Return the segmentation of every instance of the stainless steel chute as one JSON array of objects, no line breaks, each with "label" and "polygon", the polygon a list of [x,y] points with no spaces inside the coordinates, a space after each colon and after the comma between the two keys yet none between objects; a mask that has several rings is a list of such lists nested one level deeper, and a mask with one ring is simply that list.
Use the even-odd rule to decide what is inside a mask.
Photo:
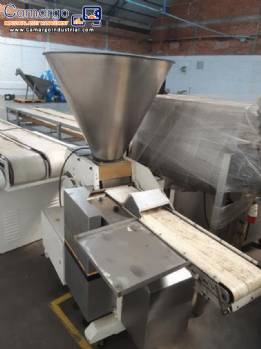
[{"label": "stainless steel chute", "polygon": [[95,158],[105,161],[111,161],[120,159],[125,151],[164,80],[172,64],[172,61],[143,56],[106,53],[74,52],[46,52],[46,57],[51,67],[56,74],[65,95],[73,110],[81,128],[91,148]]}]

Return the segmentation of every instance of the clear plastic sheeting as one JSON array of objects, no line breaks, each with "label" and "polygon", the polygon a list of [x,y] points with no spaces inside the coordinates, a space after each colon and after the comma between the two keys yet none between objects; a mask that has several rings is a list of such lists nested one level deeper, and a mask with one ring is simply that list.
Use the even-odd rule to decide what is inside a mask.
[{"label": "clear plastic sheeting", "polygon": [[[225,192],[259,193],[261,189],[261,161],[260,140],[261,115],[258,105],[192,96],[167,95],[156,97],[149,111],[145,117],[133,140],[130,153],[132,158],[149,167],[155,175],[166,177],[174,184],[185,189],[192,190],[215,191],[222,180],[225,185]],[[229,162],[225,161],[229,156]]]},{"label": "clear plastic sheeting", "polygon": [[[213,206],[212,211],[215,212],[215,215],[212,215],[211,222],[211,228],[217,230],[221,229],[225,227],[230,223],[235,220],[243,214],[245,214],[249,209],[253,203],[253,197],[251,196],[243,196],[243,197],[236,201],[225,206]],[[240,246],[240,243],[237,239],[236,241],[234,235],[232,241],[229,242],[233,243],[233,245],[237,244],[237,246]]]}]

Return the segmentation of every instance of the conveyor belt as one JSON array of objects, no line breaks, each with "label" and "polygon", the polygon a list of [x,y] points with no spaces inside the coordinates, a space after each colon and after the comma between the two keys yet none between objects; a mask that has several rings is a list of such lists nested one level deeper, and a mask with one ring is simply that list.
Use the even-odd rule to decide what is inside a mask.
[{"label": "conveyor belt", "polygon": [[43,108],[31,108],[19,107],[15,106],[17,107],[9,107],[9,110],[17,112],[23,115],[29,116],[36,119],[42,120],[48,122],[54,122],[61,125],[63,127],[71,129],[80,132],[80,129],[78,124],[72,115],[60,112],[53,109]]},{"label": "conveyor belt", "polygon": [[67,147],[53,140],[27,130],[23,129],[8,122],[0,120],[0,152],[1,158],[9,165],[10,181],[10,185],[15,185],[28,183],[43,180],[50,177],[53,178],[58,177],[66,155]]},{"label": "conveyor belt", "polygon": [[[220,304],[223,312],[233,311],[238,309],[255,298],[261,296],[261,269],[257,266],[257,262],[217,237],[187,219],[178,213],[174,213],[162,208],[147,211],[141,213],[140,221],[156,235],[170,246],[175,251],[189,261],[191,265],[189,269],[200,277],[197,282],[198,289]],[[105,190],[107,194],[121,205],[125,205],[129,194],[136,191],[135,187],[122,186]]]},{"label": "conveyor belt", "polygon": [[43,158],[37,153],[21,145],[14,142],[0,133],[0,157],[5,160],[8,164],[10,176],[10,185],[17,185],[26,183],[31,182],[43,180],[47,177],[47,167]]},{"label": "conveyor belt", "polygon": [[21,128],[17,128],[9,131],[5,131],[5,135],[11,139],[25,145],[33,150],[38,152],[42,154],[48,160],[50,167],[50,177],[55,177],[59,176],[61,168],[62,167],[67,149],[67,147],[57,142],[53,141],[38,134],[32,132]]},{"label": "conveyor belt", "polygon": [[[10,104],[7,108],[7,118],[9,118],[9,113],[17,115],[17,117],[20,121],[27,122],[37,126],[43,126],[55,130],[58,134],[58,138],[60,139],[62,134],[66,134],[71,136],[76,139],[83,140],[83,136],[78,124],[74,118],[74,116],[65,112],[59,111],[46,107],[36,107],[34,106],[20,107],[14,104]],[[57,108],[56,102],[52,104]],[[47,106],[49,104],[44,104]]]},{"label": "conveyor belt", "polygon": [[73,115],[60,112],[52,109],[44,108],[35,108],[30,111],[34,114],[34,117],[38,117],[40,119],[48,121],[54,121],[60,124],[61,124],[61,126],[70,128],[75,130],[80,131],[79,125],[78,124]]},{"label": "conveyor belt", "polygon": [[142,213],[141,222],[163,240],[176,251],[186,258],[206,274],[218,283],[225,286],[233,295],[234,301],[238,301],[261,288],[261,270],[255,265],[219,242],[219,241],[202,232],[176,215],[164,209],[157,209]]},{"label": "conveyor belt", "polygon": [[43,113],[48,115],[48,114],[52,116],[52,117],[56,117],[61,121],[65,120],[73,123],[70,124],[75,126],[79,128],[77,121],[76,121],[74,116],[71,114],[66,113],[49,108],[46,108],[36,107],[31,110],[38,111],[39,111]]},{"label": "conveyor belt", "polygon": [[5,131],[17,128],[19,127],[11,123],[4,120],[0,120],[0,131]]}]

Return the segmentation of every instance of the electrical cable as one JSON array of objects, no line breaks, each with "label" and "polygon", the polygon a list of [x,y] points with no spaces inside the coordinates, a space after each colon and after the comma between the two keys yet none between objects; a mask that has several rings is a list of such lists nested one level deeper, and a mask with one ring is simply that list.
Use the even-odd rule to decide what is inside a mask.
[{"label": "electrical cable", "polygon": [[59,184],[58,188],[59,192],[59,204],[61,208],[62,206],[61,192],[62,182],[62,178],[65,166],[68,161],[73,154],[77,153],[77,151],[84,149],[90,149],[89,146],[84,146],[73,150],[67,157],[64,161],[63,165],[60,172],[59,179]]}]

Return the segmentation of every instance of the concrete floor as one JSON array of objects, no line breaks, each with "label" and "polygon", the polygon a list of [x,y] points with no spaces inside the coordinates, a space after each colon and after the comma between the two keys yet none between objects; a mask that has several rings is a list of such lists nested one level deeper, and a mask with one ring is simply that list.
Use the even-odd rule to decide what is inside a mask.
[{"label": "concrete floor", "polygon": [[[50,262],[43,256],[42,243],[38,242],[0,256],[0,348],[25,349],[55,349],[59,348],[68,349],[75,349],[79,348],[49,307],[50,302],[65,293],[67,289],[62,287]],[[160,322],[156,328],[150,349],[256,349],[261,349],[261,299],[242,310],[227,317],[223,317],[213,305],[209,305],[204,315],[198,319],[191,319],[188,328],[177,339],[170,342],[168,338],[159,344],[157,339],[159,332],[169,330],[175,332],[175,314],[164,314],[169,317],[173,316],[173,320],[166,323]],[[126,333],[110,339],[105,345],[104,349],[137,349]],[[76,308],[69,305],[65,312],[74,319],[78,318],[79,327],[82,327],[81,318]]]},{"label": "concrete floor", "polygon": [[[80,349],[76,343],[53,313],[49,306],[50,302],[69,291],[64,287],[63,288],[49,260],[44,256],[41,242],[38,242],[13,251],[0,256],[0,349],[56,349],[60,348],[67,349]],[[110,339],[104,349],[124,348],[125,349],[137,349],[125,333],[117,338]],[[70,307],[68,312],[79,312],[75,307]],[[81,320],[78,327],[82,326]],[[73,319],[76,314],[72,314]],[[77,319],[82,319],[79,315]]]},{"label": "concrete floor", "polygon": [[0,256],[0,295],[1,299],[0,312],[0,348],[25,349],[47,349],[61,348],[68,349],[77,349],[77,346],[73,340],[55,317],[48,305],[50,301],[66,292],[61,286],[48,260],[42,254],[41,243],[36,243]]}]

